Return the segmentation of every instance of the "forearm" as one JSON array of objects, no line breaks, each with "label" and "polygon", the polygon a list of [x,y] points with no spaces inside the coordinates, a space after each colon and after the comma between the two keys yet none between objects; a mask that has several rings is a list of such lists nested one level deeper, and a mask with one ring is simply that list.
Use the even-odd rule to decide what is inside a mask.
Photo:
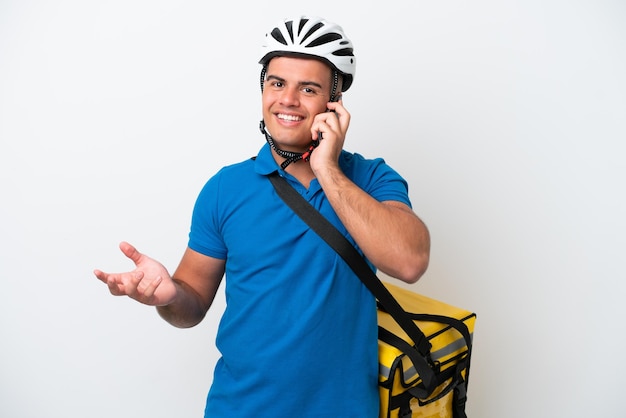
[{"label": "forearm", "polygon": [[317,177],[335,211],[366,256],[378,269],[391,276],[407,282],[416,282],[425,271],[428,265],[430,248],[430,238],[426,226],[407,206],[397,202],[378,202],[348,179],[338,168],[328,168],[322,173],[318,173]]},{"label": "forearm", "polygon": [[190,286],[179,280],[173,279],[177,292],[176,297],[172,303],[162,306],[157,306],[157,311],[162,318],[173,326],[180,328],[190,328],[200,323],[206,314],[208,308],[196,291],[191,288]]}]

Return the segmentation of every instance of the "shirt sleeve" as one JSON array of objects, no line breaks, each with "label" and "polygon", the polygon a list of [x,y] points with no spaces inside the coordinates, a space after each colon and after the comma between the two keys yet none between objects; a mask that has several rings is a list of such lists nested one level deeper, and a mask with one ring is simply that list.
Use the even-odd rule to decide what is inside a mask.
[{"label": "shirt sleeve", "polygon": [[207,182],[199,194],[194,206],[188,244],[189,248],[202,254],[212,257],[226,260],[227,250],[221,234],[219,206],[220,176],[221,172],[219,172]]},{"label": "shirt sleeve", "polygon": [[378,201],[398,201],[412,207],[408,192],[408,184],[404,178],[381,158],[368,160],[358,154],[351,154],[345,161],[346,166],[344,170],[352,180],[361,188]]}]

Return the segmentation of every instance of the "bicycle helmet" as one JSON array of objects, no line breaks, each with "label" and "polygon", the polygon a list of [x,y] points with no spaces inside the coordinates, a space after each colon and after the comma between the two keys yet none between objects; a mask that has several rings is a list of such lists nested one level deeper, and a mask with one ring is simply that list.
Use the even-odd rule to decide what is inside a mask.
[{"label": "bicycle helmet", "polygon": [[261,87],[263,88],[263,79],[268,62],[274,57],[279,56],[311,57],[322,60],[343,77],[342,92],[347,91],[354,79],[356,63],[352,43],[345,35],[342,28],[338,25],[317,17],[300,16],[300,17],[285,19],[268,32],[261,47],[261,58],[259,62],[263,67],[261,78]]}]

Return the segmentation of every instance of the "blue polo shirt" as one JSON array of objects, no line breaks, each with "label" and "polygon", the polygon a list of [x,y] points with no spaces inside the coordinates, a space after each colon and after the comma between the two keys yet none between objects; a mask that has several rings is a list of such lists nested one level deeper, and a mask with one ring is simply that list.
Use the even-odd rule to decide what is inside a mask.
[{"label": "blue polo shirt", "polygon": [[[219,325],[216,341],[221,356],[215,368],[213,382],[208,395],[205,418],[282,417],[343,417],[374,418],[378,416],[377,359],[377,322],[374,298],[340,257],[279,198],[266,175],[277,170],[315,207],[354,243],[332,208],[315,178],[307,189],[277,165],[266,143],[256,158],[225,167],[209,180],[200,193],[193,212],[189,243],[190,248],[205,255],[226,260],[225,287],[227,305]],[[381,159],[368,160],[359,155],[343,151],[340,157],[340,167],[353,182],[379,201],[396,200],[410,205],[405,181]]]}]

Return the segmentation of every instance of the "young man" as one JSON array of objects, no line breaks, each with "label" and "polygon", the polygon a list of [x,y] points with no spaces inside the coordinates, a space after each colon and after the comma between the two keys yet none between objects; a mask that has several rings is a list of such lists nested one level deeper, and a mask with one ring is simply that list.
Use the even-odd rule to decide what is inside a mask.
[{"label": "young man", "polygon": [[377,335],[375,299],[340,257],[277,196],[267,176],[277,171],[347,237],[373,265],[391,276],[410,283],[416,281],[428,267],[429,237],[426,227],[411,210],[405,181],[381,159],[369,160],[342,150],[351,115],[342,104],[341,95],[353,84],[355,64],[352,45],[339,26],[319,18],[299,17],[285,20],[267,33],[260,60],[263,116],[260,127],[267,141],[256,158],[225,167],[209,180],[199,195],[193,213],[189,244],[176,271],[170,276],[165,267],[124,242],[119,247],[137,266],[132,272],[109,274],[96,269],[95,275],[107,284],[112,295],[126,295],[148,305],[154,305],[163,318],[176,327],[191,327],[201,322],[209,308],[224,274],[227,305],[218,330],[217,345],[222,355],[217,363],[204,417],[378,417],[377,360]]}]

